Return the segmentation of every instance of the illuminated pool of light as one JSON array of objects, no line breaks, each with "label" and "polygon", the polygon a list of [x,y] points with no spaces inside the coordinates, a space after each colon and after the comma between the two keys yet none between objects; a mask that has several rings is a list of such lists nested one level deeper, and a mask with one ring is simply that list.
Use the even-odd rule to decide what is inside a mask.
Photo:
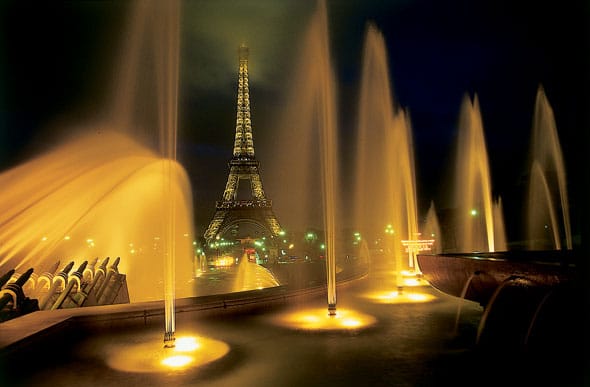
[{"label": "illuminated pool of light", "polygon": [[299,310],[282,314],[274,317],[273,321],[275,324],[295,329],[312,330],[355,330],[365,328],[376,323],[376,319],[372,316],[349,309],[342,309],[338,308],[335,316],[330,316],[327,308],[318,308]]},{"label": "illuminated pool of light", "polygon": [[146,341],[138,343],[128,343],[114,344],[107,349],[106,363],[112,368],[120,371],[142,373],[153,373],[185,370],[189,368],[195,368],[210,363],[223,357],[229,352],[229,347],[226,343],[208,338],[196,336],[177,337],[174,348],[164,348],[163,343],[158,341]]},{"label": "illuminated pool of light", "polygon": [[438,298],[431,294],[404,288],[401,293],[397,290],[388,290],[368,292],[363,296],[377,303],[401,304],[410,303],[425,303],[433,301]]}]

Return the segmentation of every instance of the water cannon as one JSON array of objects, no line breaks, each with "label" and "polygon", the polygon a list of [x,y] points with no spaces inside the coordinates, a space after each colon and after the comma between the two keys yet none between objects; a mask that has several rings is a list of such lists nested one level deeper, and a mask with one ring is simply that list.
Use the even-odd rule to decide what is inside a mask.
[{"label": "water cannon", "polygon": [[98,268],[95,273],[95,276],[97,276],[100,271],[103,274],[101,275],[106,275],[107,267],[110,257],[106,257]]},{"label": "water cannon", "polygon": [[97,262],[99,257],[95,257],[86,267],[83,271],[83,279],[85,283],[87,283],[91,282],[94,276],[95,268]]},{"label": "water cannon", "polygon": [[22,289],[23,286],[29,279],[34,270],[33,268],[30,268],[22,275],[17,278],[15,282],[8,283],[0,292],[0,310],[4,309],[8,304],[12,302],[11,310],[17,309],[22,303],[25,298],[24,293]]},{"label": "water cannon", "polygon": [[74,261],[72,261],[63,268],[61,272],[56,275],[53,279],[51,286],[48,292],[40,303],[39,308],[41,309],[45,309],[50,299],[54,296],[58,289],[61,285],[65,289],[68,279],[68,274],[71,270],[74,264]]},{"label": "water cannon", "polygon": [[97,303],[102,304],[108,292],[105,293],[106,289],[109,288],[110,283],[113,276],[118,276],[118,266],[120,262],[120,257],[117,257],[109,269],[109,270],[96,295]]},{"label": "water cannon", "polygon": [[112,270],[116,272],[118,272],[118,266],[120,261],[120,257],[117,257],[113,263],[110,268],[110,270]]},{"label": "water cannon", "polygon": [[51,308],[53,310],[60,308],[65,300],[72,290],[74,285],[78,285],[77,291],[80,292],[81,290],[81,286],[80,282],[82,278],[84,271],[89,263],[85,260],[76,271],[69,275],[67,285]]},{"label": "water cannon", "polygon": [[10,270],[0,277],[0,288],[2,288],[11,278],[15,271],[15,269],[12,269]]},{"label": "water cannon", "polygon": [[35,295],[39,296],[38,295],[45,289],[49,290],[53,281],[53,279],[59,267],[60,262],[59,260],[45,271],[44,270],[37,280],[35,291]]}]

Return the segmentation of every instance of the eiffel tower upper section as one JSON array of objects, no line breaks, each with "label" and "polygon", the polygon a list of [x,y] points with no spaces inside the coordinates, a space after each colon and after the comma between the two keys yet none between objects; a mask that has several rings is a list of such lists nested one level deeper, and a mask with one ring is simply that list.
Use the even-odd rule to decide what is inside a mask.
[{"label": "eiffel tower upper section", "polygon": [[[204,235],[205,239],[209,242],[222,234],[231,227],[243,221],[254,223],[267,230],[270,235],[275,236],[279,234],[281,229],[272,209],[272,202],[266,198],[259,169],[259,162],[255,157],[251,121],[248,70],[248,47],[243,44],[239,48],[239,68],[235,138],[233,150],[233,156],[229,163],[229,174],[222,200],[216,203],[216,211]],[[251,198],[246,200],[237,198],[239,182],[243,180],[249,180],[250,186]]]},{"label": "eiffel tower upper section", "polygon": [[250,107],[248,71],[248,58],[249,50],[243,43],[239,48],[239,74],[238,81],[237,104],[236,131],[233,152],[234,159],[254,158],[255,154],[254,149],[252,131]]}]

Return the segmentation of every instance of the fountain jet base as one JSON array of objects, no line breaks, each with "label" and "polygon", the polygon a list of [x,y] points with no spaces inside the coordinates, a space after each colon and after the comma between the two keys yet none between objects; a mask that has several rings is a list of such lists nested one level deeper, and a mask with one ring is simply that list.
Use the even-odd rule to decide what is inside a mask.
[{"label": "fountain jet base", "polygon": [[165,332],[164,337],[164,348],[174,348],[175,346],[175,333],[173,332]]},{"label": "fountain jet base", "polygon": [[334,304],[328,304],[328,315],[331,316],[336,316],[336,305]]}]

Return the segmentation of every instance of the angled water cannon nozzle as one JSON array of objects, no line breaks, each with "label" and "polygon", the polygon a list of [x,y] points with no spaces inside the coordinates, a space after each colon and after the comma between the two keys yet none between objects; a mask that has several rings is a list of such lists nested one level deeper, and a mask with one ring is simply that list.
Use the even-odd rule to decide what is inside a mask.
[{"label": "angled water cannon nozzle", "polygon": [[97,272],[102,272],[103,276],[105,274],[107,270],[107,266],[110,259],[111,258],[107,256],[102,262],[98,269],[96,271],[95,275],[99,273]]},{"label": "angled water cannon nozzle", "polygon": [[10,279],[15,272],[15,269],[12,269],[7,272],[1,277],[0,278],[0,288],[2,288]]},{"label": "angled water cannon nozzle", "polygon": [[118,272],[118,266],[120,261],[120,257],[117,257],[113,263],[110,268],[110,270],[112,270],[116,272]]},{"label": "angled water cannon nozzle", "polygon": [[75,276],[79,278],[80,279],[82,278],[84,270],[85,270],[88,264],[88,261],[84,261],[79,267],[78,269],[71,274],[70,273],[70,277],[73,276]]},{"label": "angled water cannon nozzle", "polygon": [[58,275],[65,274],[67,276],[72,269],[75,263],[76,262],[72,261],[67,265],[66,265]]},{"label": "angled water cannon nozzle", "polygon": [[64,289],[59,296],[56,301],[51,307],[51,311],[56,309],[61,308],[65,300],[71,293],[74,285],[78,285],[77,290],[79,293],[81,290],[81,279],[83,275],[84,270],[89,262],[84,261],[77,270],[72,273],[68,278],[68,282]]},{"label": "angled water cannon nozzle", "polygon": [[22,303],[25,297],[22,287],[29,279],[34,270],[33,268],[30,268],[14,282],[7,284],[0,292],[0,310],[4,309],[12,300],[12,305],[11,309],[17,309]]}]

